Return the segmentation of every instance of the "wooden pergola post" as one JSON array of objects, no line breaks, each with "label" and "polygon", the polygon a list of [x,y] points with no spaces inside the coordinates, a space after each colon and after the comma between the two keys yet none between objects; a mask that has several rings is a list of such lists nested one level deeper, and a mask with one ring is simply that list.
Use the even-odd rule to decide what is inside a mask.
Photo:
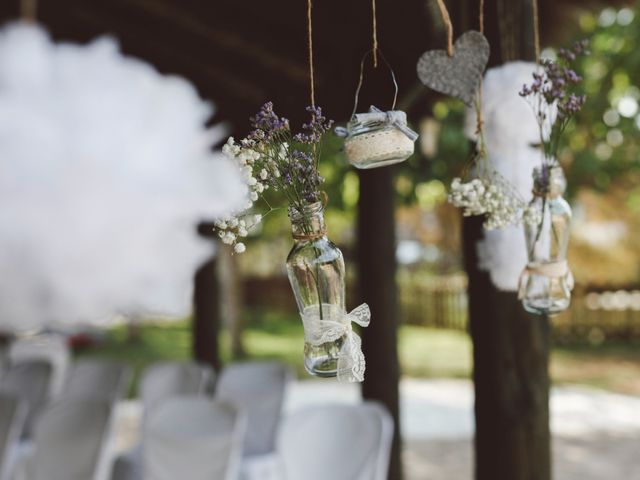
[{"label": "wooden pergola post", "polygon": [[395,240],[394,195],[392,169],[388,168],[359,171],[360,183],[360,194],[358,206],[358,273],[360,298],[369,304],[372,312],[372,320],[370,326],[362,330],[363,350],[368,364],[362,389],[363,398],[378,401],[385,405],[394,418],[395,429],[388,480],[402,480],[401,449],[401,440],[399,418],[399,367],[397,349],[398,308],[397,303]]},{"label": "wooden pergola post", "polygon": [[[549,377],[550,323],[547,317],[532,316],[524,311],[515,292],[498,291],[492,283],[488,273],[478,269],[477,244],[483,237],[482,218],[465,218],[463,228],[464,265],[469,277],[469,326],[473,344],[476,431],[475,440],[475,480],[551,480],[551,458],[549,416]],[[531,0],[488,0],[485,13],[486,33],[492,47],[490,64],[496,66],[508,61],[534,59]],[[461,1],[468,11],[478,11],[478,1]]]},{"label": "wooden pergola post", "polygon": [[[218,334],[221,322],[221,294],[217,278],[216,259],[214,255],[198,269],[194,277],[194,287],[192,329],[192,350],[193,356],[196,361],[210,365],[217,371],[221,368],[221,364]],[[214,242],[213,224],[204,223],[198,226],[198,234]]]}]

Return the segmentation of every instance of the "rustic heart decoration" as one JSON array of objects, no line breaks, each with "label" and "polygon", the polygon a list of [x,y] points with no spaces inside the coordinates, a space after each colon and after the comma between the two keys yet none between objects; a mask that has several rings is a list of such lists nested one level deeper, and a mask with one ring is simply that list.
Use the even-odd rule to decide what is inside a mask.
[{"label": "rustic heart decoration", "polygon": [[453,55],[449,56],[445,50],[433,50],[425,52],[420,58],[417,64],[417,72],[420,79],[426,86],[434,90],[461,99],[466,105],[472,105],[473,100],[489,58],[490,48],[488,41],[482,33],[475,31],[468,31],[459,37],[454,44]]}]

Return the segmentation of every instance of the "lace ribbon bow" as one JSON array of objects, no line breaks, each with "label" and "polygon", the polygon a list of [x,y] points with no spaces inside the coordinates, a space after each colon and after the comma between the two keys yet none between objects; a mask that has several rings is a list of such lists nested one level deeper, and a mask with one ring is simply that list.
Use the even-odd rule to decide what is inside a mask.
[{"label": "lace ribbon bow", "polygon": [[316,305],[307,307],[301,314],[304,327],[305,342],[315,346],[319,346],[343,338],[343,342],[338,355],[338,361],[337,376],[339,381],[346,382],[360,382],[364,381],[365,359],[361,349],[361,338],[352,330],[352,322],[364,327],[369,326],[371,315],[370,310],[367,304],[362,304],[349,313],[336,305],[322,304],[323,319],[320,318],[320,308]]},{"label": "lace ribbon bow", "polygon": [[[393,110],[385,112],[372,105],[368,113],[353,114],[352,122],[358,124],[358,128],[371,128],[379,126],[393,126],[406,135],[411,141],[415,141],[419,137],[417,133],[407,126],[407,122],[406,113],[399,110]],[[347,137],[349,134],[349,129],[342,127],[336,127],[334,131],[337,136]]]},{"label": "lace ribbon bow", "polygon": [[526,296],[526,290],[530,275],[534,274],[551,278],[561,278],[567,275],[567,282],[569,290],[573,290],[574,284],[574,278],[566,260],[562,261],[544,263],[531,262],[525,267],[520,276],[518,291],[518,299],[521,300]]}]

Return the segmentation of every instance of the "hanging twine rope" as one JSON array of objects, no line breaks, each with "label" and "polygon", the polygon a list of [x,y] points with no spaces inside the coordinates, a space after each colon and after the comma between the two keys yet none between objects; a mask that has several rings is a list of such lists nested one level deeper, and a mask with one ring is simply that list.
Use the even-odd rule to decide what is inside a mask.
[{"label": "hanging twine rope", "polygon": [[453,26],[450,17],[449,13],[443,0],[437,0],[437,3],[440,10],[441,15],[447,31],[447,52],[449,56],[453,56]]},{"label": "hanging twine rope", "polygon": [[20,0],[20,15],[23,20],[30,22],[37,22],[37,0]]},{"label": "hanging twine rope", "polygon": [[372,40],[373,62],[374,68],[377,68],[378,64],[378,47],[377,30],[376,7],[376,0],[372,0]]},{"label": "hanging twine rope", "polygon": [[[482,112],[482,100],[483,80],[481,77],[480,82],[478,89],[476,113],[477,119],[476,134],[480,143],[480,150],[484,153],[485,146],[484,145],[484,141],[483,130],[484,124]],[[480,33],[484,34],[484,0],[480,0],[479,5],[479,29]]]},{"label": "hanging twine rope", "polygon": [[536,63],[540,64],[541,56],[540,38],[539,25],[539,9],[537,0],[532,0],[533,20],[534,47],[535,51]]},{"label": "hanging twine rope", "polygon": [[313,41],[312,18],[312,0],[307,0],[307,10],[308,32],[308,46],[309,68],[310,90],[310,102],[311,106],[315,106],[315,86],[314,73],[313,50]]}]

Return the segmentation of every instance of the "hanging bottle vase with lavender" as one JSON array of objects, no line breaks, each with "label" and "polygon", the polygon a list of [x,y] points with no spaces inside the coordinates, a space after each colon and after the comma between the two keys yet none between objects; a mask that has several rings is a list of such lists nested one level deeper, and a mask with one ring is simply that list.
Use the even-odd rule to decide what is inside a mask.
[{"label": "hanging bottle vase with lavender", "polygon": [[551,315],[565,310],[570,306],[573,278],[567,262],[567,251],[569,243],[572,209],[563,197],[566,185],[565,177],[559,166],[549,168],[535,168],[534,173],[534,196],[527,210],[525,221],[525,235],[528,253],[528,263],[520,278],[519,297],[526,311],[534,314]]},{"label": "hanging bottle vase with lavender", "polygon": [[[278,209],[272,207],[273,197],[286,200],[294,243],[286,262],[287,272],[304,327],[304,366],[310,374],[322,377],[333,377],[350,382],[363,380],[365,365],[360,338],[352,329],[352,322],[367,327],[371,314],[365,303],[348,314],[345,305],[345,267],[341,251],[328,239],[324,219],[324,207],[328,197],[319,189],[324,180],[319,173],[318,165],[321,155],[321,139],[331,128],[332,122],[324,117],[320,108],[315,106],[306,107],[311,117],[309,122],[303,125],[300,133],[292,134],[288,120],[277,116],[270,101],[252,119],[253,132],[238,144],[232,138],[223,149],[224,153],[237,162],[245,175],[249,189],[249,201],[244,210],[233,217],[222,220],[216,225],[222,241],[234,245],[235,252],[243,252],[245,248],[241,240],[263,217],[250,211],[261,198],[270,209],[265,216]],[[267,200],[265,193],[269,191],[275,192]]]},{"label": "hanging bottle vase with lavender", "polygon": [[567,262],[567,251],[569,243],[571,216],[571,208],[563,197],[566,187],[566,180],[558,159],[558,154],[565,130],[571,121],[580,111],[586,100],[586,96],[580,92],[579,86],[582,79],[572,67],[578,58],[589,54],[587,41],[583,40],[574,43],[570,49],[559,49],[556,59],[543,58],[539,62],[539,67],[533,75],[533,83],[523,86],[520,95],[528,101],[532,108],[539,128],[541,155],[541,166],[533,171],[533,199],[525,211],[523,220],[528,253],[528,263],[520,276],[519,296],[526,311],[541,315],[552,315],[568,309],[574,281]]}]

